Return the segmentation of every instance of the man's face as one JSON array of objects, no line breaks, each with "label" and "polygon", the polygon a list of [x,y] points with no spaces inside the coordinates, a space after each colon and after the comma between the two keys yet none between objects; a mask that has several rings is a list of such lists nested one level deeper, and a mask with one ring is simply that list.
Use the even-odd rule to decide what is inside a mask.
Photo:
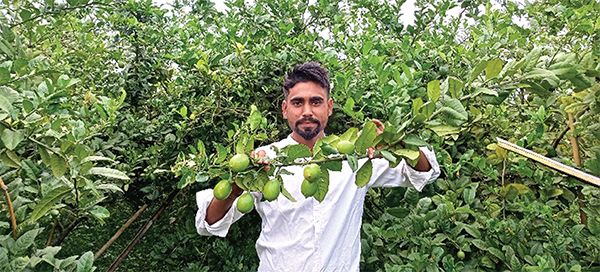
[{"label": "man's face", "polygon": [[314,82],[300,82],[290,89],[287,99],[282,104],[283,117],[288,120],[290,126],[294,132],[306,140],[310,140],[318,136],[323,137],[323,130],[327,124],[328,118],[332,113],[332,99],[328,97],[326,90],[318,84]]}]

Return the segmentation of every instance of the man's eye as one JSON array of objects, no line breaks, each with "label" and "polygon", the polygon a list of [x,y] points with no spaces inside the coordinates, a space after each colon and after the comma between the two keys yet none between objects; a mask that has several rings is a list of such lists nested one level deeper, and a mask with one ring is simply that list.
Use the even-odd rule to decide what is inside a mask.
[{"label": "man's eye", "polygon": [[301,104],[301,102],[299,101],[294,101],[291,103],[295,106],[300,106]]},{"label": "man's eye", "polygon": [[319,100],[315,101],[313,101],[312,104],[315,105],[319,105],[323,102]]}]

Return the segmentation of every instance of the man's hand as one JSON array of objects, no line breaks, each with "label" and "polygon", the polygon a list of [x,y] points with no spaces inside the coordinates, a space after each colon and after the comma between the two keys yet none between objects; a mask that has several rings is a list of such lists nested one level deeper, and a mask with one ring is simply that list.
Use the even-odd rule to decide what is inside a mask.
[{"label": "man's hand", "polygon": [[[377,135],[381,134],[384,130],[385,129],[385,125],[380,121],[377,119],[372,119],[372,121],[376,126],[376,133]],[[370,148],[367,150],[367,154],[370,159],[373,159],[374,155],[374,148]],[[379,148],[383,146],[379,146],[375,148]]]},{"label": "man's hand", "polygon": [[270,169],[270,165],[269,167],[270,161],[267,159],[261,159],[263,158],[267,158],[266,153],[264,150],[259,150],[258,152],[252,151],[250,155],[250,157],[256,160],[257,160],[258,164],[265,165],[267,165],[263,167],[263,171],[268,172]]}]

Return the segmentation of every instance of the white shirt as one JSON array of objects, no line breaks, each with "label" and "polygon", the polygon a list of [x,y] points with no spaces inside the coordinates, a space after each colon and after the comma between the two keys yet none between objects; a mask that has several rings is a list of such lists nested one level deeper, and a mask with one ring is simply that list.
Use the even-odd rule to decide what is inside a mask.
[{"label": "white shirt", "polygon": [[[424,186],[437,178],[441,172],[434,153],[423,146],[421,149],[432,167],[429,172],[419,172],[410,167],[404,159],[396,168],[390,168],[386,159],[373,159],[373,172],[368,185],[360,188],[355,184],[355,174],[344,160],[342,171],[330,171],[329,190],[321,204],[312,197],[306,199],[301,192],[301,184],[303,180],[303,166],[285,167],[294,175],[283,175],[284,186],[297,201],[292,202],[282,195],[272,202],[260,201],[262,194],[254,191],[256,209],[262,219],[262,229],[256,244],[256,249],[260,260],[259,271],[289,272],[312,271],[359,271],[360,253],[360,233],[365,195],[369,187],[393,187],[398,186],[413,187],[420,191]],[[213,235],[225,237],[232,223],[238,220],[243,214],[236,210],[235,203],[221,220],[210,226],[205,220],[207,208],[213,197],[213,189],[208,189],[196,193],[198,210],[195,220],[199,235]],[[281,148],[290,145],[299,144],[289,136],[282,141],[257,149],[266,151],[268,157],[275,157],[275,153],[269,146]],[[359,163],[359,167],[367,161],[363,158]]]}]

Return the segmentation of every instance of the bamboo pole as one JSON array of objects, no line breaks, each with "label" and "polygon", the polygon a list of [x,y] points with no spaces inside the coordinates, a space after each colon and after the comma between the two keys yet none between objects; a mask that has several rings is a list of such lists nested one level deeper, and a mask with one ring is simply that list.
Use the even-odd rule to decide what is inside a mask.
[{"label": "bamboo pole", "polygon": [[0,187],[4,192],[5,197],[6,197],[10,215],[12,224],[13,226],[13,234],[15,241],[17,238],[17,224],[13,206],[8,192],[8,188],[5,184],[1,177],[0,178]]},{"label": "bamboo pole", "polygon": [[119,256],[107,271],[108,272],[113,272],[117,269],[120,264],[137,244],[143,236],[152,225],[157,219],[160,215],[171,203],[175,197],[180,191],[180,189],[176,189],[169,195],[167,199],[155,213],[153,216],[138,233],[134,239],[130,243],[127,247]]},{"label": "bamboo pole", "polygon": [[[575,134],[575,130],[574,123],[575,119],[573,113],[568,113],[569,121],[569,126],[571,134],[571,142],[573,153],[573,159],[575,163],[578,167],[582,166],[580,158],[580,154],[579,152],[577,138]],[[587,226],[587,216],[583,210],[584,205],[583,202],[584,197],[581,191],[581,187],[578,185],[578,199],[580,218],[582,224]]]},{"label": "bamboo pole", "polygon": [[99,256],[123,233],[148,207],[148,204],[144,204],[120,229],[114,234],[106,244],[102,246],[102,247],[99,251],[95,253],[94,258],[94,260],[98,259]]}]

